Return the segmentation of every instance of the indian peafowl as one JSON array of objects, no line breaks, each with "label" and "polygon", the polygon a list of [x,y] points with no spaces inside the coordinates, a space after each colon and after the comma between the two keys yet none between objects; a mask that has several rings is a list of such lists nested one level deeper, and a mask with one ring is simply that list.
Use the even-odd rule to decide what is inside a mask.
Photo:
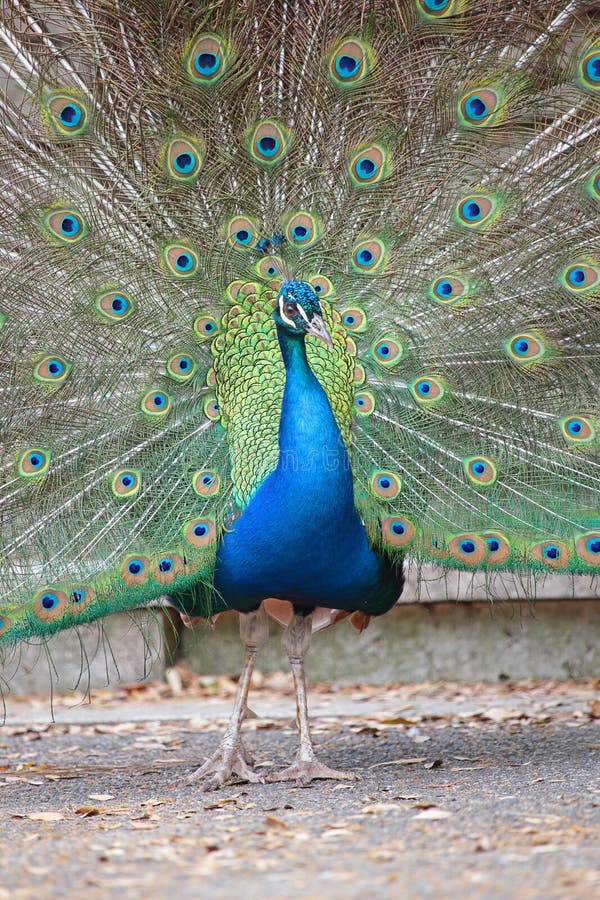
[{"label": "indian peafowl", "polygon": [[232,720],[219,750],[193,775],[204,789],[221,785],[233,774],[258,781],[243,752],[240,731],[255,654],[266,636],[268,603],[288,601],[293,612],[284,635],[297,689],[301,749],[293,766],[273,778],[343,777],[315,760],[308,724],[303,663],[316,607],[366,617],[387,612],[402,591],[404,558],[472,571],[600,572],[600,245],[600,18],[595,0],[241,0],[210,3],[205,0],[5,0],[0,15],[1,347],[0,641],[7,646],[165,597],[188,618],[238,609],[246,654]]}]

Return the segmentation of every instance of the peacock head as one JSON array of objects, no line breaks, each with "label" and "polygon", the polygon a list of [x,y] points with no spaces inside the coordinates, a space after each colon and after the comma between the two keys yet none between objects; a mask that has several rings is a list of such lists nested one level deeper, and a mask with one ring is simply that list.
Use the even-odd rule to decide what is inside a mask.
[{"label": "peacock head", "polygon": [[332,341],[323,321],[319,299],[311,286],[307,283],[300,281],[288,281],[283,283],[276,301],[273,316],[277,326],[287,333],[296,337],[303,337],[307,334],[312,334],[330,346]]}]

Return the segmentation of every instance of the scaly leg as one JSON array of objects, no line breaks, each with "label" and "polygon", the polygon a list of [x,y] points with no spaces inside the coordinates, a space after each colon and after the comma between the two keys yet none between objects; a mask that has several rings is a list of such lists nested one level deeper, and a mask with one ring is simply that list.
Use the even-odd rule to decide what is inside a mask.
[{"label": "scaly leg", "polygon": [[204,791],[212,790],[222,787],[234,774],[244,781],[257,782],[265,781],[251,769],[247,761],[241,738],[241,727],[247,708],[247,701],[251,678],[257,653],[268,637],[268,618],[262,604],[256,611],[248,613],[240,613],[240,635],[244,644],[245,656],[234,703],[233,711],[224,736],[219,747],[209,759],[188,778],[188,783],[200,781],[200,789]]},{"label": "scaly leg", "polygon": [[300,746],[294,763],[283,771],[266,776],[268,782],[296,780],[301,784],[307,784],[316,779],[349,779],[354,780],[359,777],[351,772],[334,770],[319,762],[316,757],[310,732],[304,666],[304,657],[309,647],[312,629],[312,615],[304,616],[295,612],[284,632],[282,644],[290,660],[295,685]]}]

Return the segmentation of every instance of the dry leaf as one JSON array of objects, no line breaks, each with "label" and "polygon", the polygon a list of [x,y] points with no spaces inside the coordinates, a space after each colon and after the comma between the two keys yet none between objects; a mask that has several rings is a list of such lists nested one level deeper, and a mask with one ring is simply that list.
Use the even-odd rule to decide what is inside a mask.
[{"label": "dry leaf", "polygon": [[290,829],[287,823],[280,819],[269,814],[265,816],[265,824],[270,827],[275,827],[290,831]]},{"label": "dry leaf", "polygon": [[392,760],[375,764],[369,767],[369,769],[378,768],[378,767],[394,765],[409,765],[421,763],[426,761],[428,757],[420,757],[418,758],[405,758]]},{"label": "dry leaf", "polygon": [[43,811],[41,812],[31,813],[26,816],[29,819],[37,821],[50,822],[54,822],[59,821],[64,819],[65,817],[62,813],[53,811]]},{"label": "dry leaf", "polygon": [[431,761],[425,763],[424,768],[429,770],[430,769],[438,768],[443,765],[443,761],[440,757]]},{"label": "dry leaf", "polygon": [[93,795],[88,795],[88,799],[100,802],[108,801],[114,799],[114,795],[110,794],[91,794]]},{"label": "dry leaf", "polygon": [[75,815],[84,818],[100,815],[104,811],[97,807],[87,806],[80,806],[75,811]]},{"label": "dry leaf", "polygon": [[448,818],[452,816],[452,813],[446,810],[435,808],[431,808],[423,810],[414,816],[413,819],[440,820]]}]

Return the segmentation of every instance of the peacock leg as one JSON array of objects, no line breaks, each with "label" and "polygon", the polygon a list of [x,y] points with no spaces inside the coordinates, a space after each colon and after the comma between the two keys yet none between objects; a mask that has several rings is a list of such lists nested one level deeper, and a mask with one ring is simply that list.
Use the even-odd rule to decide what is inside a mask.
[{"label": "peacock leg", "polygon": [[247,709],[247,699],[256,655],[268,637],[268,618],[262,604],[257,610],[249,613],[240,613],[240,634],[245,650],[244,660],[231,716],[224,736],[220,745],[213,755],[188,778],[188,783],[199,781],[201,790],[206,791],[219,788],[235,775],[248,782],[264,782],[262,778],[250,768],[241,739],[241,728]]},{"label": "peacock leg", "polygon": [[300,743],[294,763],[280,772],[270,774],[267,778],[269,782],[295,780],[302,784],[307,784],[315,779],[357,779],[358,776],[351,772],[335,770],[319,762],[316,757],[310,732],[304,665],[304,658],[309,647],[312,630],[312,614],[303,615],[295,611],[283,635],[283,646],[289,658],[295,685],[298,724]]}]

